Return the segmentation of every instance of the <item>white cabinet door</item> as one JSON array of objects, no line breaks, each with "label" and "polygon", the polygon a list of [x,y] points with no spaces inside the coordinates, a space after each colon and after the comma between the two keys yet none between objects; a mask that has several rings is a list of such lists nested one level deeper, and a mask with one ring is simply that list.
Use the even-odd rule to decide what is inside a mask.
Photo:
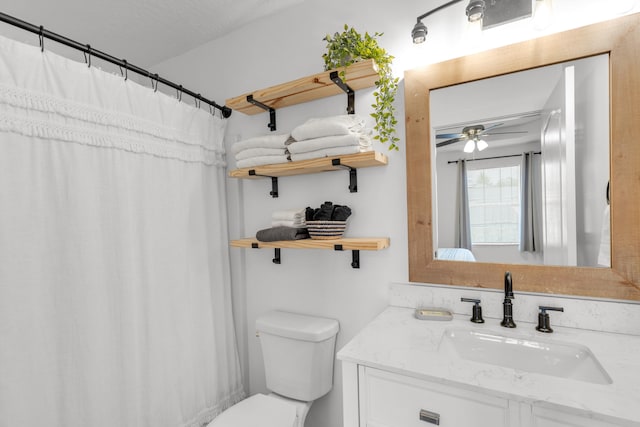
[{"label": "white cabinet door", "polygon": [[532,427],[611,427],[625,425],[629,424],[617,424],[595,419],[587,414],[583,415],[575,415],[564,411],[538,407],[534,405],[532,409]]},{"label": "white cabinet door", "polygon": [[360,427],[427,427],[431,425],[439,425],[443,427],[512,427],[519,423],[516,416],[510,415],[509,401],[487,395],[420,380],[370,368],[362,368],[360,378]]}]

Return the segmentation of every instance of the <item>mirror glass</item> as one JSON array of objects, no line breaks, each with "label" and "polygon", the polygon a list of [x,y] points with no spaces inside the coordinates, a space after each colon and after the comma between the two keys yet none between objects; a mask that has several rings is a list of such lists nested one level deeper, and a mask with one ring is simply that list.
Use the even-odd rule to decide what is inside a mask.
[{"label": "mirror glass", "polygon": [[436,259],[493,263],[550,265],[588,267],[610,267],[609,160],[610,109],[609,102],[609,54],[602,54],[581,59],[446,87],[430,91],[431,154],[433,178],[432,206],[434,222],[433,245]]}]

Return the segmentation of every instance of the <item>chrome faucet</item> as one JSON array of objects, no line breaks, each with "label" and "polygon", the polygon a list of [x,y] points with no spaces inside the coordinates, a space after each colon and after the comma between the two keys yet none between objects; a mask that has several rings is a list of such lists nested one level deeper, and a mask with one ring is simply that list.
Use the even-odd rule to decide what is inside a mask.
[{"label": "chrome faucet", "polygon": [[517,326],[513,320],[513,305],[511,300],[515,298],[513,292],[512,279],[510,271],[505,273],[504,285],[505,295],[503,303],[503,319],[501,323],[501,326],[509,328],[514,328]]}]

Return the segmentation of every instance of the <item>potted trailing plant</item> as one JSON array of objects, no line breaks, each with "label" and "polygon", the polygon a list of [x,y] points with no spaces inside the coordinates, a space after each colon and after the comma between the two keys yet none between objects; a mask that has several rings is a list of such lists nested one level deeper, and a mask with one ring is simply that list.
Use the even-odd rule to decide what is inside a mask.
[{"label": "potted trailing plant", "polygon": [[[383,143],[389,143],[389,150],[399,150],[396,143],[400,140],[395,135],[395,127],[397,123],[395,116],[395,108],[393,104],[398,87],[398,78],[394,78],[392,74],[391,65],[394,58],[378,45],[377,38],[384,34],[375,32],[373,36],[368,33],[363,35],[345,25],[343,32],[332,35],[327,35],[324,39],[327,43],[327,51],[323,55],[325,70],[329,70],[348,66],[356,62],[369,59],[373,59],[377,65],[379,78],[376,82],[377,89],[374,93],[375,102],[372,106],[374,111],[371,115],[375,120],[375,128],[376,134],[374,138]],[[343,70],[340,74],[344,81],[345,75]]]}]

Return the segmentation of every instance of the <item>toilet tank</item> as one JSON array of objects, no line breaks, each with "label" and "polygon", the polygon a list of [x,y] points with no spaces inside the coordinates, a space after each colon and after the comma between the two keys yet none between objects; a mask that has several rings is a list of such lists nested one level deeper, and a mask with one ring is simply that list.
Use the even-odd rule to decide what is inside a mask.
[{"label": "toilet tank", "polygon": [[279,311],[271,311],[259,317],[256,321],[256,329],[260,338],[265,369],[266,383],[268,389],[282,396],[304,401],[312,401],[331,391],[333,379],[333,365],[335,357],[335,339],[340,326],[337,320]]}]

